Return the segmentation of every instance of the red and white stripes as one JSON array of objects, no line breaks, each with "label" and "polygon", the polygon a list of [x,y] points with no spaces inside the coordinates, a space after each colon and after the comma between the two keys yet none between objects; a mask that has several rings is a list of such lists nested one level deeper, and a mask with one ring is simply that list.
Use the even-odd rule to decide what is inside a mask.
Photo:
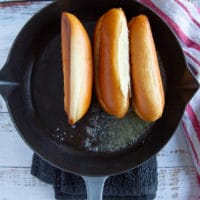
[{"label": "red and white stripes", "polygon": [[198,9],[191,3],[184,0],[169,0],[165,1],[161,0],[137,0],[152,9],[155,12],[169,25],[176,34],[177,35],[182,46],[187,60],[192,66],[196,68],[197,73],[193,75],[200,81],[200,33],[200,15]]},{"label": "red and white stripes", "polygon": [[[145,5],[158,14],[172,29],[178,37],[187,61],[191,67],[194,75],[200,83],[200,9],[196,7],[191,3],[187,1],[183,0],[169,0],[165,1],[161,0],[137,0],[141,3]],[[200,180],[200,89],[188,104],[183,117],[181,123],[183,129],[193,158],[197,173],[199,182]]]},{"label": "red and white stripes", "polygon": [[193,5],[190,3],[184,2],[184,3],[180,0],[175,0],[175,1],[181,8],[185,10],[185,11],[193,22],[199,27],[200,27],[200,23],[197,18],[199,17],[199,10],[195,9],[194,10],[194,5]]}]

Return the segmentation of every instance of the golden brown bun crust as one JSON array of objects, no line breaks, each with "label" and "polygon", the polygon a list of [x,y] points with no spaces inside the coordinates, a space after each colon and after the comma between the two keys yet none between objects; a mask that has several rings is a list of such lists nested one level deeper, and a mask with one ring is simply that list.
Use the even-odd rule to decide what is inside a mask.
[{"label": "golden brown bun crust", "polygon": [[87,33],[85,29],[79,20],[73,15],[63,11],[61,21],[61,37],[62,57],[63,67],[64,89],[64,103],[65,111],[68,116],[68,120],[70,124],[74,124],[85,115],[89,107],[91,102],[92,92],[92,81],[93,77],[92,62],[92,53],[91,44]]},{"label": "golden brown bun crust", "polygon": [[130,48],[131,72],[133,93],[133,105],[136,112],[140,117],[146,121],[154,121],[161,117],[164,107],[164,94],[162,82],[157,56],[154,42],[150,26],[148,19],[145,15],[140,15],[135,17],[130,21],[129,26],[129,34]]},{"label": "golden brown bun crust", "polygon": [[[130,84],[128,80],[127,88],[127,92],[123,92],[120,80],[118,67],[118,45],[119,35],[122,30],[122,23],[127,29],[127,41],[128,44],[128,31],[127,24],[124,13],[123,13],[122,9],[111,9],[104,14],[98,21],[95,28],[94,37],[94,54],[95,76],[95,84],[96,94],[100,104],[104,110],[110,114],[115,116],[121,118],[125,115],[128,109],[129,105],[129,93],[128,89]],[[126,50],[128,51],[128,47]]]}]

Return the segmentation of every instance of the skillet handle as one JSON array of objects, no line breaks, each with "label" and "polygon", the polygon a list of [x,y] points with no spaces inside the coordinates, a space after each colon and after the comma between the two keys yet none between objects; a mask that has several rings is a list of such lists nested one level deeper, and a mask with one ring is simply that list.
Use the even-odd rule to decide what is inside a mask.
[{"label": "skillet handle", "polygon": [[83,176],[84,181],[85,181],[87,192],[87,200],[102,200],[103,198],[103,192],[104,184],[106,180],[109,177],[91,177]]}]

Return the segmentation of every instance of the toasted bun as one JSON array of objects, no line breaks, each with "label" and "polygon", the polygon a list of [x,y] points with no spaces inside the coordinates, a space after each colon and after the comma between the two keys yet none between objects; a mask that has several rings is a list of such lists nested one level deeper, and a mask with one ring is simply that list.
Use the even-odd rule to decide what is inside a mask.
[{"label": "toasted bun", "polygon": [[80,21],[73,15],[67,12],[63,12],[61,22],[61,36],[62,56],[63,66],[64,88],[64,107],[66,112],[68,116],[68,120],[70,124],[73,124],[83,117],[87,111],[89,107],[91,102],[92,90],[92,72],[93,74],[92,65],[92,55],[91,44],[87,33]]},{"label": "toasted bun", "polygon": [[135,17],[130,21],[129,26],[130,55],[131,65],[131,71],[133,94],[133,105],[136,112],[143,120],[148,121],[154,121],[161,117],[164,107],[164,93],[163,88],[159,66],[154,42],[150,26],[148,19],[145,15],[140,15]]},{"label": "toasted bun", "polygon": [[111,9],[102,16],[98,21],[95,28],[94,37],[94,53],[95,75],[95,87],[98,100],[103,109],[110,114],[115,116],[121,118],[125,115],[128,109],[129,105],[129,88],[130,84],[129,63],[129,54],[128,31],[127,22],[124,13],[121,9]]}]

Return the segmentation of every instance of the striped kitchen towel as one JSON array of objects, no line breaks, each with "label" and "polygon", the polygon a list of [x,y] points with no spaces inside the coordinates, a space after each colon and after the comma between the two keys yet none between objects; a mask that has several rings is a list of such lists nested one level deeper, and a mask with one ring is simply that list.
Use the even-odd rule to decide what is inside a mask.
[{"label": "striped kitchen towel", "polygon": [[[196,6],[190,2],[185,0],[166,0],[168,1],[160,0],[137,0],[141,3],[152,9],[155,12],[171,27],[178,37],[187,61],[196,79],[200,82],[200,9]],[[181,122],[190,150],[193,158],[197,173],[197,177],[200,184],[200,90],[198,90],[196,94],[188,104]]]}]

